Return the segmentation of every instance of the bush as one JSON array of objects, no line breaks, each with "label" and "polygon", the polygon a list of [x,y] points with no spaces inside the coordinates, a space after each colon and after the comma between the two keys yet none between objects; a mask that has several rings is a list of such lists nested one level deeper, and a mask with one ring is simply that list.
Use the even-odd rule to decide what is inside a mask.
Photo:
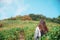
[{"label": "bush", "polygon": [[46,34],[47,35],[42,36],[42,40],[60,40],[60,26],[56,27],[53,27],[51,31]]},{"label": "bush", "polygon": [[20,35],[19,31],[20,33],[20,28],[13,28],[9,30],[6,30],[0,31],[0,40],[19,40],[19,35]]},{"label": "bush", "polygon": [[4,26],[2,25],[4,24],[0,24],[0,27]]},{"label": "bush", "polygon": [[29,16],[25,15],[26,16],[22,16],[21,20],[31,20],[33,19]]},{"label": "bush", "polygon": [[42,18],[46,18],[46,17],[40,14],[41,15],[37,14],[39,15],[35,14],[29,14],[29,15],[32,19],[33,20],[37,21],[41,19]]}]

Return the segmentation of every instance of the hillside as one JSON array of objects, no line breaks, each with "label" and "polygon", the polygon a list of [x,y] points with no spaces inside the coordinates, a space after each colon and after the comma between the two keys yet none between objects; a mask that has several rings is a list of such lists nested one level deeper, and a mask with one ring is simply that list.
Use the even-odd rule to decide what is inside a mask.
[{"label": "hillside", "polygon": [[[27,20],[26,21],[21,21],[21,20],[2,20],[2,21],[0,21],[0,24],[3,24],[3,26],[0,29],[1,32],[0,32],[1,35],[2,33],[6,35],[5,37],[7,37],[5,39],[7,40],[9,39],[10,40],[10,37],[8,37],[7,33],[12,37],[13,37],[11,40],[15,40],[18,39],[19,40],[19,36],[17,36],[19,34],[20,35],[20,31],[24,31],[24,35],[25,35],[25,40],[33,40],[34,32],[36,27],[39,22],[39,21],[27,21]],[[55,27],[60,27],[60,24],[57,24],[58,23],[46,22],[47,26],[48,27],[49,31],[52,31],[53,28],[55,28]],[[16,35],[14,35],[17,30],[17,32]],[[12,35],[11,35],[11,33],[8,33],[8,32],[12,32]],[[0,36],[1,37],[0,39],[3,38]],[[2,35],[4,37],[4,35]],[[4,40],[4,39],[1,39]],[[10,31],[10,30],[12,30]],[[13,33],[13,32],[15,32]],[[15,39],[15,38],[17,38]],[[4,30],[5,30],[5,31]],[[7,32],[6,32],[7,31]],[[13,36],[12,36],[13,35]],[[7,39],[6,39],[7,38]]]},{"label": "hillside", "polygon": [[[2,24],[4,25],[0,28],[8,28],[6,29],[11,28],[17,27],[22,28],[23,28],[30,25],[36,25],[33,27],[36,27],[39,22],[40,21],[28,21],[27,19],[27,21],[15,20],[2,20],[4,21],[0,21],[0,24]],[[47,27],[56,26],[60,26],[60,24],[55,23],[51,22],[46,22],[47,26]]]}]

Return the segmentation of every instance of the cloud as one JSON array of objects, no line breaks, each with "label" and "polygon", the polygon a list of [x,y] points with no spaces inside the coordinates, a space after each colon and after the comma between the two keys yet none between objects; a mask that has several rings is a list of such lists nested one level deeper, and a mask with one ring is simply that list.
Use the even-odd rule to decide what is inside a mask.
[{"label": "cloud", "polygon": [[5,4],[8,5],[12,3],[14,1],[12,0],[0,0],[0,2]]},{"label": "cloud", "polygon": [[[0,14],[1,14],[1,16],[0,19],[4,19],[12,16],[20,15],[22,12],[24,12],[24,11],[28,10],[29,7],[29,4],[26,4],[24,3],[24,0],[0,0],[0,2],[1,3],[0,6],[2,6],[2,7],[0,7]],[[3,6],[2,5],[3,5]]]},{"label": "cloud", "polygon": [[26,5],[22,7],[18,6],[18,7],[14,16],[18,15],[25,11],[29,9],[29,5]]}]

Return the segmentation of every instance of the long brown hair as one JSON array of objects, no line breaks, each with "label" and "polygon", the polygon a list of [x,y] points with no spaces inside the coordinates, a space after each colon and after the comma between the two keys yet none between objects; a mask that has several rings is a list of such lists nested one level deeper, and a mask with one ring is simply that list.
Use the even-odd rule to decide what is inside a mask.
[{"label": "long brown hair", "polygon": [[46,33],[47,31],[48,33],[48,29],[44,20],[42,19],[41,19],[38,26],[40,30]]}]

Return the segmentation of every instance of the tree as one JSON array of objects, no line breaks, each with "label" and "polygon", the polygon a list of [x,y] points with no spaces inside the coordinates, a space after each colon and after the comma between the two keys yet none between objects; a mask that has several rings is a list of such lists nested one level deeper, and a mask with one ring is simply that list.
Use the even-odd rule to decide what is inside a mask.
[{"label": "tree", "polygon": [[56,18],[51,19],[54,21],[51,22],[59,23],[60,25],[60,16],[59,16]]},{"label": "tree", "polygon": [[35,20],[36,21],[41,19],[42,18],[47,18],[45,16],[37,14],[29,14],[29,16],[33,19],[31,20]]}]

